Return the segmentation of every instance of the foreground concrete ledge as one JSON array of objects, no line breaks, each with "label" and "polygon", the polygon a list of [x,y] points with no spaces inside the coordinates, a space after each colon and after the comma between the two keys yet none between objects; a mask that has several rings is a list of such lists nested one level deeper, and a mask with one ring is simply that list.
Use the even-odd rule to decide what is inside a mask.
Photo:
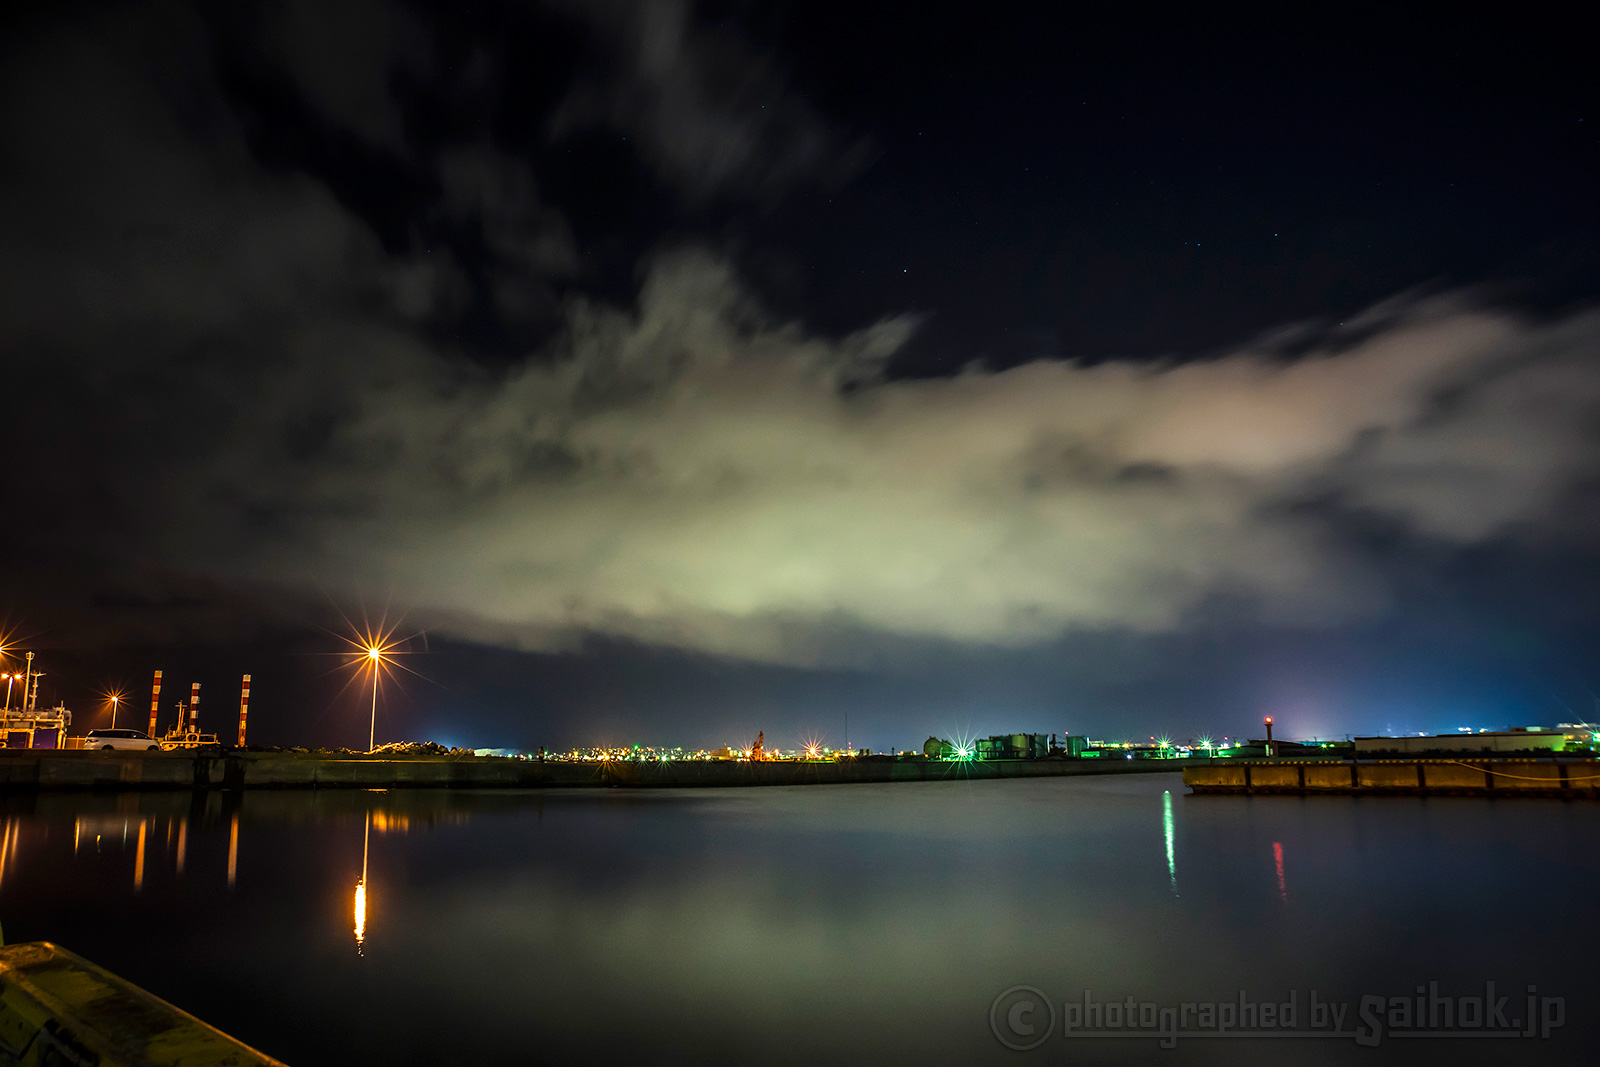
[{"label": "foreground concrete ledge", "polygon": [[1600,760],[1576,758],[1486,758],[1467,756],[1408,759],[1277,761],[1228,761],[1184,768],[1184,782],[1195,794],[1236,795],[1489,796],[1600,799]]},{"label": "foreground concrete ledge", "polygon": [[46,941],[0,947],[0,1063],[35,1065],[100,1065],[104,1067],[132,1067],[136,1065],[170,1065],[186,1067],[282,1067],[281,1062],[248,1047],[189,1014],[67,950]]},{"label": "foreground concrete ledge", "polygon": [[541,761],[489,756],[375,757],[217,750],[210,752],[99,752],[17,750],[0,752],[0,791],[78,790],[313,789],[468,788],[472,789],[601,787],[648,788],[853,784],[914,781],[977,780],[1166,772],[1175,773],[1183,766],[1180,760],[1093,760],[1059,759],[977,761],[866,758],[834,761],[682,761],[659,763]]}]

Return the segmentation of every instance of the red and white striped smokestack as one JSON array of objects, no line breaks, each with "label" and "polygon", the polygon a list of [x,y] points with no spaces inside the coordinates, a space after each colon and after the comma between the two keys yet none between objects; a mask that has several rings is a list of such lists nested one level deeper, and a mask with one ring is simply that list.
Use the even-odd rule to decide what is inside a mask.
[{"label": "red and white striped smokestack", "polygon": [[251,678],[249,674],[243,675],[239,723],[238,746],[242,748],[245,744],[247,718]]},{"label": "red and white striped smokestack", "polygon": [[154,672],[151,707],[148,733],[152,738],[156,736],[159,694],[161,689],[162,671],[158,669]]},{"label": "red and white striped smokestack", "polygon": [[189,706],[189,731],[198,731],[198,703],[200,696],[200,682],[192,683],[191,698]]}]

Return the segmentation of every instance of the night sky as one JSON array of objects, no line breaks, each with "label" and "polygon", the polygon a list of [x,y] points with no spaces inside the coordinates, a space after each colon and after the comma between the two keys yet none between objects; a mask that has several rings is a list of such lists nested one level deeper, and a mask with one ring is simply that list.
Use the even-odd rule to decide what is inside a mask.
[{"label": "night sky", "polygon": [[65,699],[80,728],[104,725],[113,688],[142,709],[152,669],[166,671],[163,720],[191,681],[203,682],[202,725],[231,734],[239,674],[253,674],[252,741],[364,746],[369,700],[335,654],[363,622],[395,628],[407,668],[380,698],[378,737],[508,746],[845,742],[912,747],[929,735],[1068,730],[1106,739],[1256,734],[1266,713],[1289,738],[1593,719],[1600,690],[1600,124],[1588,35],[1532,7],[1481,19],[1340,6],[1317,18],[1065,5],[587,2],[439,4],[304,0],[271,4],[40,4],[0,15],[0,447],[8,486],[0,526],[0,614],[12,645],[40,654],[40,704]]}]

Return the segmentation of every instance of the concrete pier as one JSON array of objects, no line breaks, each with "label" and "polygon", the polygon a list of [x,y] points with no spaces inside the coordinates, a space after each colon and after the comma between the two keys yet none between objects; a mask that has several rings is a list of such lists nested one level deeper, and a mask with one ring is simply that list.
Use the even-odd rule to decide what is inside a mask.
[{"label": "concrete pier", "polygon": [[830,761],[686,761],[658,762],[541,761],[488,756],[373,757],[215,749],[212,753],[0,750],[0,791],[342,788],[503,788],[588,787],[654,788],[837,784],[1175,772],[1184,764],[1179,760],[1092,760],[1064,759],[958,761],[865,758]]},{"label": "concrete pier", "polygon": [[1388,760],[1218,761],[1184,767],[1184,782],[1195,794],[1387,795],[1508,796],[1600,799],[1600,761],[1589,759],[1465,759],[1433,758]]}]

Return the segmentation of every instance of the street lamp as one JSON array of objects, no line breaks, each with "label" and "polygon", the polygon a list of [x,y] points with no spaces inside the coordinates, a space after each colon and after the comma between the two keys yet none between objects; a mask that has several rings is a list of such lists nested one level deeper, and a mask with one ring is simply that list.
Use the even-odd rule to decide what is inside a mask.
[{"label": "street lamp", "polygon": [[375,722],[376,706],[380,668],[383,658],[383,650],[380,646],[369,645],[366,649],[366,657],[373,672],[373,683],[371,713],[371,718],[369,726],[369,753],[375,748]]},{"label": "street lamp", "polygon": [[409,670],[396,658],[406,654],[406,639],[395,639],[393,627],[381,627],[375,630],[369,627],[358,630],[352,627],[355,632],[343,639],[349,647],[341,654],[354,675],[346,685],[359,686],[362,670],[372,670],[372,690],[369,705],[368,753],[376,749],[376,720],[379,686],[384,673],[394,668]]},{"label": "street lamp", "polygon": [[116,718],[118,707],[120,700],[120,695],[114,694],[110,697],[113,707],[111,722],[111,728],[115,730],[116,724]]}]

